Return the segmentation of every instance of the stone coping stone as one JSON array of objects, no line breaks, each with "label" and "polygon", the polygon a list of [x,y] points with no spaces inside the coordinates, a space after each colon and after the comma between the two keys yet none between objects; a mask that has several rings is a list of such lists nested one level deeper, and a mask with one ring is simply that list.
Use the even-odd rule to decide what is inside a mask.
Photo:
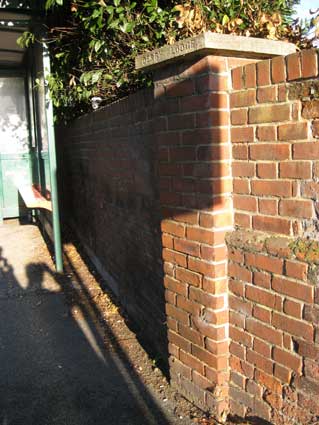
[{"label": "stone coping stone", "polygon": [[197,56],[209,55],[214,55],[232,57],[238,57],[258,59],[265,59],[277,56],[284,56],[296,52],[296,46],[292,43],[249,37],[205,32],[199,35],[179,41],[171,45],[167,45],[163,47],[143,54],[136,57],[135,62],[135,66],[137,70],[149,70],[157,68],[171,62],[178,61],[187,57],[187,59]]}]

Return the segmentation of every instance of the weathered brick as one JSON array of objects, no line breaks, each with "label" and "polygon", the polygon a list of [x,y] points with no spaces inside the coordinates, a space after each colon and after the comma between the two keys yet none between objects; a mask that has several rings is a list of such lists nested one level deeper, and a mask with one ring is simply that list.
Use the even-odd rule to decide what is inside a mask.
[{"label": "weathered brick", "polygon": [[278,200],[276,199],[259,199],[258,201],[259,213],[269,215],[277,215],[278,213]]},{"label": "weathered brick", "polygon": [[233,198],[234,206],[235,209],[244,210],[254,212],[258,211],[257,210],[257,200],[255,197],[243,195],[238,195],[234,194]]},{"label": "weathered brick", "polygon": [[[319,361],[319,346],[314,344],[311,338],[309,338],[309,341],[305,341],[302,339],[297,339],[296,342],[297,342],[296,347],[296,352],[301,356],[303,356],[313,360],[317,362]],[[303,335],[300,335],[301,338],[303,338]]]},{"label": "weathered brick", "polygon": [[256,102],[256,90],[248,90],[236,93],[231,93],[230,98],[230,107],[232,108],[250,106],[255,104]]},{"label": "weathered brick", "polygon": [[314,324],[317,325],[319,324],[319,307],[310,305],[305,305],[304,310],[304,318],[305,320]]},{"label": "weathered brick", "polygon": [[180,295],[177,295],[176,306],[180,309],[185,311],[193,315],[199,315],[201,307],[199,304]]},{"label": "weathered brick", "polygon": [[244,77],[245,87],[248,88],[252,88],[256,87],[256,64],[252,63],[247,65],[243,68],[244,72]]},{"label": "weathered brick", "polygon": [[205,261],[196,258],[190,257],[189,256],[188,262],[188,266],[190,270],[200,273],[208,277],[215,278],[221,277],[225,276],[226,268],[225,264],[221,264],[215,265]]},{"label": "weathered brick", "polygon": [[205,245],[201,245],[201,250],[200,255],[201,253],[201,258],[205,260],[216,262],[224,261],[226,258],[226,247],[213,247]]},{"label": "weathered brick", "polygon": [[311,303],[313,300],[314,295],[313,292],[313,287],[309,285],[306,285],[302,283],[287,279],[278,276],[274,276],[272,280],[272,288],[278,292],[299,300]]},{"label": "weathered brick", "polygon": [[174,305],[176,305],[176,294],[173,292],[166,289],[165,292],[165,299],[167,303]]},{"label": "weathered brick", "polygon": [[232,164],[232,171],[233,177],[253,177],[255,174],[255,164],[250,162],[238,161],[234,161]]},{"label": "weathered brick", "polygon": [[164,261],[168,261],[168,262],[176,264],[182,267],[186,267],[187,265],[186,255],[182,254],[172,250],[165,248],[164,248],[162,252],[162,256]]},{"label": "weathered brick", "polygon": [[214,355],[208,351],[196,346],[197,345],[192,345],[192,355],[202,361],[209,366],[218,370],[226,369],[227,365],[227,357],[218,357]]},{"label": "weathered brick", "polygon": [[236,279],[230,279],[229,282],[229,291],[238,296],[243,297],[244,295],[244,283]]},{"label": "weathered brick", "polygon": [[166,86],[166,96],[175,97],[185,96],[192,95],[194,92],[194,81],[191,79],[186,79],[188,80],[184,80],[172,83]]},{"label": "weathered brick", "polygon": [[251,215],[237,212],[235,212],[234,217],[234,222],[235,226],[237,226],[245,228],[250,228],[252,227],[251,222],[252,222],[252,218]]},{"label": "weathered brick", "polygon": [[269,359],[267,359],[259,354],[253,351],[248,349],[246,357],[247,357],[247,361],[253,364],[259,369],[269,374],[273,373],[273,362]]},{"label": "weathered brick", "polygon": [[305,367],[304,369],[305,375],[309,380],[309,378],[314,380],[319,381],[319,364],[316,362],[310,361],[312,360],[305,359],[304,362]]},{"label": "weathered brick", "polygon": [[254,271],[253,276],[253,281],[254,285],[255,285],[270,289],[269,288],[271,287],[271,276],[269,273]]},{"label": "weathered brick", "polygon": [[166,289],[168,289],[173,292],[184,296],[187,296],[188,290],[187,286],[183,283],[169,276],[165,276],[164,279],[164,285]]},{"label": "weathered brick", "polygon": [[258,123],[268,123],[284,121],[289,120],[290,116],[290,104],[275,104],[273,105],[266,105],[255,107],[249,108],[248,122],[251,124]]},{"label": "weathered brick", "polygon": [[283,216],[297,217],[302,218],[312,218],[313,214],[313,208],[312,201],[308,200],[281,200],[279,203],[279,214]]},{"label": "weathered brick", "polygon": [[278,139],[283,141],[288,140],[298,140],[307,139],[308,137],[308,127],[307,122],[293,122],[295,123],[283,124],[279,125],[278,128]]},{"label": "weathered brick", "polygon": [[217,355],[228,355],[229,347],[229,343],[226,341],[217,342],[212,340],[208,338],[206,338],[205,341],[205,346],[212,354]]},{"label": "weathered brick", "polygon": [[271,321],[271,311],[266,308],[262,307],[259,305],[255,305],[253,308],[253,314],[252,312],[253,317],[265,323],[270,323]]},{"label": "weathered brick", "polygon": [[225,307],[225,303],[224,296],[214,296],[209,294],[202,290],[197,288],[191,287],[190,290],[189,296],[190,300],[192,300],[200,304],[212,309],[220,309]]},{"label": "weathered brick", "polygon": [[246,330],[256,336],[271,343],[276,345],[281,346],[282,342],[282,333],[278,330],[277,330],[272,327],[265,324],[261,323],[256,320],[251,318],[247,318],[246,321]]},{"label": "weathered brick", "polygon": [[[257,370],[256,373],[256,381],[265,387],[271,392],[280,395],[282,394],[282,385],[280,381],[272,376],[273,375],[268,375],[265,373],[261,371]],[[275,368],[276,370],[276,366],[275,364]]]},{"label": "weathered brick", "polygon": [[290,155],[290,144],[280,144],[264,143],[262,144],[250,145],[249,151],[250,153],[250,159],[257,160],[282,160],[289,159]]},{"label": "weathered brick", "polygon": [[[183,324],[188,325],[189,323],[189,317],[188,313],[184,311],[169,304],[166,304],[166,314],[171,317],[175,319],[179,322]],[[170,341],[172,342],[176,345],[179,345],[174,342],[174,341]],[[182,348],[184,347],[179,347]]]},{"label": "weathered brick", "polygon": [[253,349],[253,350],[267,358],[271,358],[271,355],[272,349],[271,345],[257,338],[254,338]]},{"label": "weathered brick", "polygon": [[277,166],[275,163],[271,162],[272,163],[258,163],[257,166],[257,177],[261,178],[270,179],[275,179],[277,176]]},{"label": "weathered brick", "polygon": [[231,371],[230,374],[230,379],[231,383],[235,384],[235,386],[237,386],[243,389],[245,389],[246,382],[246,378],[240,374],[234,371]]},{"label": "weathered brick", "polygon": [[274,273],[281,274],[283,270],[283,260],[265,255],[262,254],[246,253],[245,257],[246,263],[248,266],[252,266],[258,268],[262,270],[267,271]]},{"label": "weathered brick", "polygon": [[251,282],[252,278],[252,274],[248,269],[243,266],[239,265],[240,264],[231,263],[230,265],[229,263],[228,270],[229,276],[236,278],[240,279],[238,280],[243,280],[246,282]]},{"label": "weathered brick", "polygon": [[231,111],[231,124],[234,125],[238,125],[247,124],[248,116],[248,109],[246,108],[241,108],[243,109],[239,109]]},{"label": "weathered brick", "polygon": [[248,145],[240,143],[232,146],[232,151],[233,157],[234,159],[243,160],[248,159]]},{"label": "weathered brick", "polygon": [[223,228],[228,227],[232,225],[232,216],[230,212],[226,212],[224,211],[223,213],[217,214],[200,213],[200,218],[199,222],[200,226],[207,228]]},{"label": "weathered brick", "polygon": [[303,143],[297,143],[293,144],[293,159],[309,159],[307,160],[314,159],[319,159],[319,144],[315,142],[307,142]]},{"label": "weathered brick", "polygon": [[271,87],[266,87],[258,88],[257,91],[257,101],[260,103],[275,102],[277,97],[277,87],[275,86],[269,86]]},{"label": "weathered brick", "polygon": [[314,49],[306,49],[301,51],[301,61],[302,77],[305,78],[316,77],[318,74],[318,54],[316,50]]},{"label": "weathered brick", "polygon": [[176,278],[181,281],[186,283],[197,287],[200,286],[201,280],[201,275],[198,274],[190,271],[190,270],[183,268],[177,267],[176,270]]},{"label": "weathered brick", "polygon": [[168,338],[169,342],[173,344],[179,348],[187,352],[190,352],[191,348],[191,343],[177,334],[178,333],[173,332],[170,330],[168,330]]},{"label": "weathered brick", "polygon": [[231,73],[232,73],[232,77],[233,89],[236,90],[240,90],[244,88],[243,71],[243,67],[239,67],[234,69],[233,69]]},{"label": "weathered brick", "polygon": [[257,230],[264,231],[274,232],[277,233],[289,235],[291,232],[291,224],[289,220],[283,218],[263,216],[254,216],[253,219],[253,228]]},{"label": "weathered brick", "polygon": [[310,179],[311,177],[311,164],[310,162],[300,161],[290,161],[288,162],[281,162],[279,165],[279,174],[281,178],[306,179]]},{"label": "weathered brick", "polygon": [[243,360],[245,359],[245,348],[241,345],[233,341],[231,341],[229,348],[229,350],[230,354],[235,356]]},{"label": "weathered brick", "polygon": [[309,119],[319,118],[319,100],[317,99],[313,99],[303,103],[302,108],[302,117]]},{"label": "weathered brick", "polygon": [[271,60],[271,78],[273,83],[285,82],[286,80],[286,69],[285,58],[281,56],[277,57],[276,57]]},{"label": "weathered brick", "polygon": [[235,178],[233,181],[233,189],[234,193],[241,194],[250,194],[250,183],[248,179],[239,179]]},{"label": "weathered brick", "polygon": [[239,298],[232,295],[230,295],[229,298],[229,304],[231,309],[243,314],[247,316],[250,316],[252,313],[252,303],[246,300],[243,300]]},{"label": "weathered brick", "polygon": [[288,81],[295,80],[301,78],[301,66],[300,55],[299,53],[295,53],[290,55],[289,54],[286,58],[287,66],[287,76]]},{"label": "weathered brick", "polygon": [[306,280],[307,276],[308,268],[308,264],[290,260],[286,260],[285,265],[286,275],[300,280]]},{"label": "weathered brick", "polygon": [[213,295],[224,294],[228,291],[228,287],[227,283],[228,283],[227,279],[212,279],[205,276],[203,280],[202,286],[205,291]]},{"label": "weathered brick", "polygon": [[187,227],[187,238],[190,240],[213,245],[216,237],[215,232],[201,228],[193,227]]},{"label": "weathered brick", "polygon": [[283,384],[290,384],[292,373],[293,372],[289,369],[278,364],[275,364],[274,369],[274,376],[280,380]]},{"label": "weathered brick", "polygon": [[256,287],[255,286],[247,285],[245,295],[247,299],[270,308],[275,308],[276,306],[276,296],[272,293],[266,290]]},{"label": "weathered brick", "polygon": [[197,331],[188,326],[185,326],[179,323],[178,326],[178,332],[180,336],[191,342],[200,346],[203,346],[203,336]]},{"label": "weathered brick", "polygon": [[[229,115],[228,111],[218,110],[220,111],[212,110],[211,111],[197,112],[196,117],[196,127],[198,128],[202,128],[218,126],[224,126],[229,125]],[[188,128],[190,127],[185,127]]]},{"label": "weathered brick", "polygon": [[311,342],[313,338],[313,327],[308,323],[287,317],[286,315],[282,315],[278,313],[274,312],[273,316],[272,323],[276,328],[286,331],[295,336],[303,338]]},{"label": "weathered brick", "polygon": [[252,194],[256,195],[267,196],[275,196],[288,197],[292,195],[292,185],[290,181],[277,181],[257,180],[253,180],[251,183],[251,190]]},{"label": "weathered brick", "polygon": [[259,126],[257,127],[256,136],[259,141],[275,141],[277,137],[277,130],[276,126],[272,125],[266,125],[262,126]]},{"label": "weathered brick", "polygon": [[180,350],[179,355],[180,361],[187,366],[193,370],[195,370],[200,373],[203,374],[204,372],[204,367],[203,363],[190,354]]},{"label": "weathered brick", "polygon": [[229,329],[229,335],[231,339],[232,340],[244,345],[246,347],[250,347],[250,349],[253,345],[253,337],[243,329],[238,329],[238,328],[234,326],[230,326]]},{"label": "weathered brick", "polygon": [[254,140],[254,129],[253,127],[249,127],[245,126],[247,127],[235,127],[231,128],[231,140],[233,143],[244,142],[253,142]]},{"label": "weathered brick", "polygon": [[300,319],[302,318],[302,313],[303,305],[294,301],[286,299],[284,302],[284,313],[289,314],[287,315],[293,316]]},{"label": "weathered brick", "polygon": [[210,73],[210,74],[199,77],[196,80],[196,89],[198,93],[204,93],[208,91],[224,91],[228,90],[228,77],[226,76]]},{"label": "weathered brick", "polygon": [[271,84],[270,75],[270,60],[263,60],[265,61],[258,62],[257,65],[257,85],[260,86],[270,85]]},{"label": "weathered brick", "polygon": [[162,234],[162,246],[166,248],[173,249],[173,237],[170,235],[166,234]]}]

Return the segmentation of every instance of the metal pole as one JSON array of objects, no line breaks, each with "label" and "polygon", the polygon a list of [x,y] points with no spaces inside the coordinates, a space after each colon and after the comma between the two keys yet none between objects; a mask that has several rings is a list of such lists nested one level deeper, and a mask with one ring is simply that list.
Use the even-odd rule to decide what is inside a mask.
[{"label": "metal pole", "polygon": [[[51,186],[51,194],[52,210],[53,226],[55,262],[57,272],[63,272],[63,260],[62,251],[61,234],[60,221],[57,178],[57,166],[56,153],[55,136],[54,123],[53,106],[49,94],[47,85],[45,85],[46,116],[48,136],[48,143],[49,163]],[[48,48],[45,44],[43,47],[43,59],[44,81],[45,83],[47,77],[50,72],[50,60]]]}]

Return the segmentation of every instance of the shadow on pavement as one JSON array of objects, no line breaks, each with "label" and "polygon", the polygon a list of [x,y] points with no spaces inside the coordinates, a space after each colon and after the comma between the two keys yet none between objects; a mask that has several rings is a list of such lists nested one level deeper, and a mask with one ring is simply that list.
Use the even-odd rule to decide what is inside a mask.
[{"label": "shadow on pavement", "polygon": [[[34,262],[26,265],[27,284],[22,287],[9,260],[3,256],[3,251],[0,246],[0,287],[10,286],[11,290],[5,294],[0,292],[0,425],[70,425],[111,424],[143,425],[160,424],[167,425],[172,423],[149,391],[144,385],[128,358],[120,343],[79,276],[74,269],[72,281],[53,272],[47,264]],[[60,290],[51,291],[44,288],[44,282],[50,275],[58,285]]]}]

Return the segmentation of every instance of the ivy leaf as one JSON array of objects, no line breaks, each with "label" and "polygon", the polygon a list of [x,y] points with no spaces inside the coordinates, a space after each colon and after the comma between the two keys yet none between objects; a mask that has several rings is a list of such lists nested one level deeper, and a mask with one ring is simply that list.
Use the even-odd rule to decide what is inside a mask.
[{"label": "ivy leaf", "polygon": [[104,41],[98,40],[97,40],[94,45],[94,49],[96,53],[99,51],[104,44]]},{"label": "ivy leaf", "polygon": [[95,72],[92,74],[91,83],[94,84],[98,82],[102,74],[102,71],[99,71]]},{"label": "ivy leaf", "polygon": [[223,17],[222,21],[222,25],[224,26],[228,24],[229,22],[229,17],[225,14]]},{"label": "ivy leaf", "polygon": [[129,33],[133,30],[134,26],[134,23],[132,22],[126,22],[123,24],[119,26],[121,27],[119,27],[121,31],[125,33]]}]

